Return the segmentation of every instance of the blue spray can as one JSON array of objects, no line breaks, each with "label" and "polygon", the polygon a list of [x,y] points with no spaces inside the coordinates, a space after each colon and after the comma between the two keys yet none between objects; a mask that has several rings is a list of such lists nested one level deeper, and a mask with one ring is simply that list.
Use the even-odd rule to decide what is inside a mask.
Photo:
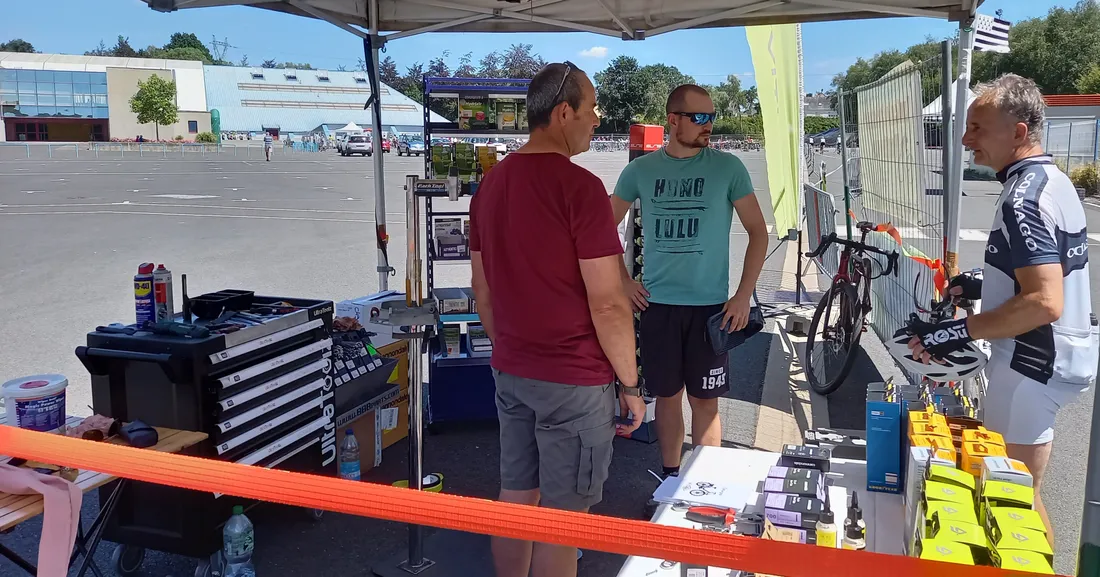
[{"label": "blue spray can", "polygon": [[140,326],[147,322],[156,322],[156,307],[154,289],[154,263],[144,263],[138,266],[138,272],[134,277],[134,290],[136,313],[136,322]]}]

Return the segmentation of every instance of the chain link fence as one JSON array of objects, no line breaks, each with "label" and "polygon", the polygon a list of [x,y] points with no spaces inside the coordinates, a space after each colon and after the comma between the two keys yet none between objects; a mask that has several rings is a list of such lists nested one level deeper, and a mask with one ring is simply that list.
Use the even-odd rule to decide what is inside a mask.
[{"label": "chain link fence", "polygon": [[1042,135],[1044,151],[1054,157],[1067,173],[1080,166],[1100,162],[1100,119],[1088,119],[1074,121],[1047,120]]},{"label": "chain link fence", "polygon": [[871,232],[866,239],[867,243],[885,250],[896,250],[902,253],[897,276],[882,276],[872,282],[872,310],[868,318],[881,339],[888,339],[908,320],[910,313],[915,312],[914,298],[926,304],[934,293],[933,271],[918,258],[942,259],[944,247],[944,216],[945,162],[951,145],[945,137],[942,92],[951,90],[951,84],[942,82],[942,61],[938,57],[923,61],[906,61],[878,80],[841,94],[842,140],[847,146],[849,191],[853,234],[859,235],[854,222],[863,221],[892,225],[891,233]]}]

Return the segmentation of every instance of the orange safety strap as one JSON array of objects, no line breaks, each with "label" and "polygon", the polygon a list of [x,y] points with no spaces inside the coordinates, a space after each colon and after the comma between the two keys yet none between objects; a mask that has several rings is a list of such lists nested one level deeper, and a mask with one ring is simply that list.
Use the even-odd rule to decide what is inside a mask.
[{"label": "orange safety strap", "polygon": [[[933,271],[933,284],[941,298],[946,294],[947,282],[944,266],[940,259],[932,259],[919,251],[907,247],[902,238],[899,231],[890,222],[882,224],[877,224],[873,231],[887,234],[898,244],[903,254],[910,259],[925,266]],[[853,210],[848,211],[852,219],[857,219]]]},{"label": "orange safety strap", "polygon": [[653,523],[399,488],[140,449],[0,426],[0,453],[157,484],[394,521],[509,538],[580,547],[585,549],[708,565],[790,577],[863,577],[885,573],[895,577],[1026,577],[1030,574],[987,567],[968,567],[901,556],[830,549],[660,525]]}]

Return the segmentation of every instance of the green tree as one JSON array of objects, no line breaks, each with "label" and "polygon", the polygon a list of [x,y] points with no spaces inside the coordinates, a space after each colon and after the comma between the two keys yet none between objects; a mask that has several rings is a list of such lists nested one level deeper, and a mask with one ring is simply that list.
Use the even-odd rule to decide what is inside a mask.
[{"label": "green tree", "polygon": [[533,78],[538,71],[547,64],[541,56],[532,52],[533,45],[520,43],[511,45],[501,56],[501,77],[529,79]]},{"label": "green tree", "polygon": [[176,85],[174,81],[162,79],[159,75],[153,74],[146,80],[137,82],[138,89],[129,101],[131,111],[136,114],[138,123],[142,124],[155,123],[156,139],[159,140],[159,125],[172,125],[178,121],[178,108],[176,102]]},{"label": "green tree", "polygon": [[444,51],[441,56],[438,56],[430,61],[429,62],[425,75],[432,77],[451,77],[451,70],[444,59],[449,56],[449,51]]},{"label": "green tree", "polygon": [[163,46],[166,51],[175,48],[193,48],[200,51],[203,55],[202,61],[207,62],[211,62],[215,59],[207,47],[194,33],[184,33],[178,32],[172,34],[168,43]]},{"label": "green tree", "polygon": [[676,67],[663,64],[655,64],[641,67],[638,73],[642,78],[645,86],[645,102],[641,120],[649,123],[665,125],[666,120],[665,105],[670,92],[678,86],[688,83],[695,83],[693,78],[680,72]]},{"label": "green tree", "polygon": [[1100,94],[1100,63],[1093,65],[1084,73],[1078,78],[1076,85],[1077,89],[1080,94]]},{"label": "green tree", "polygon": [[146,54],[150,58],[160,58],[174,60],[201,61],[205,64],[211,64],[211,61],[204,59],[206,58],[202,51],[191,47],[175,47],[177,48],[159,49]]},{"label": "green tree", "polygon": [[278,62],[274,59],[269,59],[262,61],[261,66],[262,68],[273,69],[278,67]]},{"label": "green tree", "polygon": [[647,97],[646,80],[640,72],[641,70],[636,59],[628,56],[618,56],[602,71],[595,75],[597,90],[597,103],[602,114],[604,129],[609,132],[626,132],[631,124],[642,119],[646,111]]},{"label": "green tree", "polygon": [[477,71],[477,76],[484,78],[503,78],[502,57],[497,51],[491,51],[481,58]]},{"label": "green tree", "polygon": [[743,113],[750,115],[760,115],[760,107],[757,87],[755,85],[741,92],[741,105]]},{"label": "green tree", "polygon": [[471,78],[476,76],[477,71],[472,64],[472,52],[466,52],[459,60],[459,66],[455,69],[454,74],[455,77],[464,78]]},{"label": "green tree", "polygon": [[0,51],[9,52],[31,53],[35,53],[36,51],[31,43],[21,39],[14,39],[6,42],[0,43]]},{"label": "green tree", "polygon": [[423,81],[424,73],[424,67],[422,63],[417,62],[407,68],[399,83],[399,90],[408,97],[419,103],[423,103],[423,95],[424,85]]},{"label": "green tree", "polygon": [[[400,81],[401,77],[399,73],[395,61],[389,56],[384,57],[379,65],[379,73],[381,82],[390,86],[397,87]],[[363,63],[360,69],[366,72],[366,64],[360,59]]]}]

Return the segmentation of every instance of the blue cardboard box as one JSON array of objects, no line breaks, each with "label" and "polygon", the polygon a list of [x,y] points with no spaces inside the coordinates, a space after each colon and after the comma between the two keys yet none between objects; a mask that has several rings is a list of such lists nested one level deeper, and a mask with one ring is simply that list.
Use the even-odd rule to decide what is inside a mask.
[{"label": "blue cardboard box", "polygon": [[879,492],[900,493],[904,485],[902,475],[903,462],[902,457],[902,439],[904,429],[902,403],[896,402],[892,394],[874,391],[868,393],[866,406],[867,448],[867,490]]}]

